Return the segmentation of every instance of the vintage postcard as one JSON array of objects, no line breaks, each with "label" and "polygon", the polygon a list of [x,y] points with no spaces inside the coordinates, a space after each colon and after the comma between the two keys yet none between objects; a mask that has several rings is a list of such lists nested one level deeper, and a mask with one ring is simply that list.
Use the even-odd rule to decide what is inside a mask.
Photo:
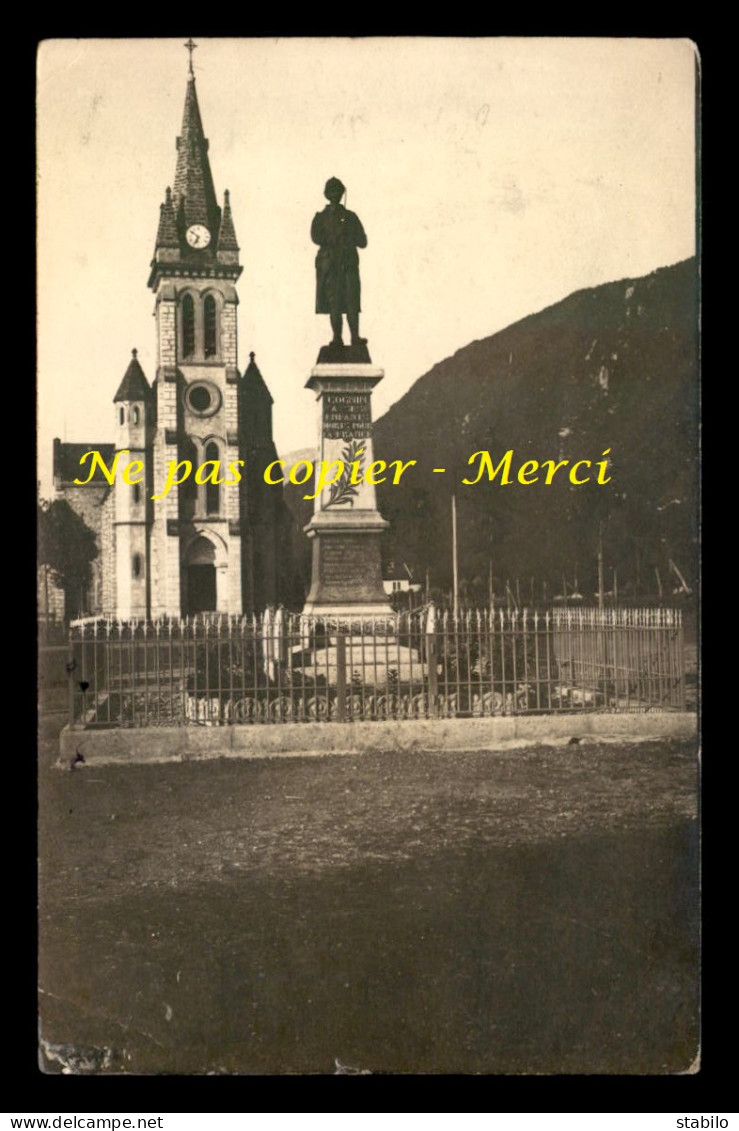
[{"label": "vintage postcard", "polygon": [[685,38],[203,38],[45,40],[38,49],[38,590],[40,661],[40,1068],[47,1074],[678,1074],[699,1066],[696,709],[698,490],[697,48]]}]

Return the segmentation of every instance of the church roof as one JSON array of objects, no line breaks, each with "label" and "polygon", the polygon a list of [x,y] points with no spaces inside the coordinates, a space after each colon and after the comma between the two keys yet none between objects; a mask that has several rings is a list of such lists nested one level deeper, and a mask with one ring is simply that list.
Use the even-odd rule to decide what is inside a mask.
[{"label": "church roof", "polygon": [[250,361],[244,372],[243,379],[247,386],[251,384],[252,388],[258,388],[264,392],[269,399],[270,404],[274,403],[273,399],[255,360],[255,354],[253,351],[249,353]]},{"label": "church roof", "polygon": [[217,231],[220,218],[208,156],[208,142],[204,135],[195,86],[195,79],[192,74],[188,80],[183,118],[182,131],[177,140],[178,155],[174,183],[173,201],[175,212],[182,208],[185,228],[195,223],[205,224],[214,235]]},{"label": "church roof", "polygon": [[148,401],[151,395],[151,390],[143,371],[137,359],[137,349],[132,349],[132,358],[117,392],[114,398],[114,403],[122,401]]},{"label": "church roof", "polygon": [[[64,483],[72,483],[77,477],[84,480],[89,473],[90,464],[89,460],[82,466],[81,458],[90,451],[98,451],[105,465],[110,467],[115,453],[115,443],[72,443],[64,442],[55,437],[53,445],[53,474],[55,481],[59,480]],[[108,486],[108,482],[97,464],[94,474],[88,485],[96,486],[103,485]]]}]

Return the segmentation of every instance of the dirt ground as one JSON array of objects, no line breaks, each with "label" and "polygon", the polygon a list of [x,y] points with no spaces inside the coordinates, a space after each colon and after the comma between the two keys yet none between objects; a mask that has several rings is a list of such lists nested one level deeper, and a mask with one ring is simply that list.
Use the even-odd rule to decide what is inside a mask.
[{"label": "dirt ground", "polygon": [[696,753],[692,742],[608,743],[584,739],[577,745],[494,752],[437,753],[79,768],[75,772],[55,770],[57,722],[49,719],[42,734],[40,772],[40,1000],[43,1070],[100,1073],[544,1073],[668,1074],[688,1070],[698,1048]]}]

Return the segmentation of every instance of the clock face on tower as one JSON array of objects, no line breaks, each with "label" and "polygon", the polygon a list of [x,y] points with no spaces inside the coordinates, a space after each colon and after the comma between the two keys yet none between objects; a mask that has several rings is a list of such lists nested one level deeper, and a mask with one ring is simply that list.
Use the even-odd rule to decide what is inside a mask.
[{"label": "clock face on tower", "polygon": [[189,245],[193,248],[198,249],[202,249],[208,246],[211,238],[208,228],[204,225],[200,224],[194,224],[189,227],[186,233],[186,238]]}]

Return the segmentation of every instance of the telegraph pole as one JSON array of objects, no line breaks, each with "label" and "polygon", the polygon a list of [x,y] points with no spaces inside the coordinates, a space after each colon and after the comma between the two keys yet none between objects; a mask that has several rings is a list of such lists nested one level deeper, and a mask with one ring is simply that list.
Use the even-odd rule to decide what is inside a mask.
[{"label": "telegraph pole", "polygon": [[458,591],[458,559],[457,536],[456,499],[456,494],[452,494],[452,526],[453,558],[453,609],[455,620],[458,615],[459,608]]}]

